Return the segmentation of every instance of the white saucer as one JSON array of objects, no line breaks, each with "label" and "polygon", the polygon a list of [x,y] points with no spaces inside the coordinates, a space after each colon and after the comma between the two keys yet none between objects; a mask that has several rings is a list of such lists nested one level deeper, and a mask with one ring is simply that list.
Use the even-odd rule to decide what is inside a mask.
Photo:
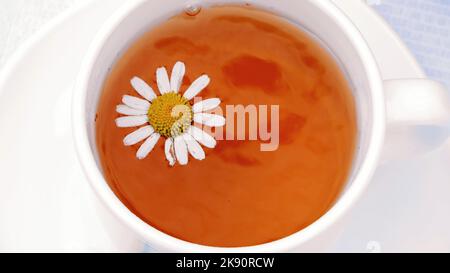
[{"label": "white saucer", "polygon": [[[26,44],[15,56],[0,76],[0,174],[0,251],[133,251],[141,249],[144,245],[136,245],[132,239],[119,242],[113,240],[105,233],[103,224],[96,216],[94,197],[78,164],[73,146],[70,122],[70,112],[71,90],[81,62],[90,42],[101,24],[124,1],[120,0],[95,0],[59,18]],[[450,251],[450,220],[447,215],[450,210],[450,172],[446,163],[450,161],[449,144],[426,157],[385,165],[380,167],[368,192],[350,217],[349,225],[333,251],[352,251],[363,252],[373,250],[396,251]],[[386,79],[424,77],[423,72],[398,38],[376,14],[359,1],[335,1],[356,23],[372,47]]]}]

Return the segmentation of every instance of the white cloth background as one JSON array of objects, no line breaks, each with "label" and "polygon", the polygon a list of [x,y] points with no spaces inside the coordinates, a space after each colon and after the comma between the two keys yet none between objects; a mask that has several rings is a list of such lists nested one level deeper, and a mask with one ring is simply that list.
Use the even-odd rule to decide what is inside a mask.
[{"label": "white cloth background", "polygon": [[[380,13],[400,36],[413,53],[429,77],[446,84],[450,92],[450,0],[367,0],[365,1],[374,6],[374,9]],[[341,0],[345,2],[350,0]]]},{"label": "white cloth background", "polygon": [[0,69],[4,65],[6,61],[23,42],[35,33],[47,22],[67,9],[77,4],[88,2],[88,0],[0,0]]}]

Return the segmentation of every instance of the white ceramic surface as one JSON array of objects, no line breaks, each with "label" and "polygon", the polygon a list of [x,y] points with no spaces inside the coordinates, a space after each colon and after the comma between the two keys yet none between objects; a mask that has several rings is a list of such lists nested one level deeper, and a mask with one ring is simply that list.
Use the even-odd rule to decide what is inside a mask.
[{"label": "white ceramic surface", "polygon": [[[100,251],[104,250],[121,251],[140,250],[135,240],[126,240],[127,236],[111,238],[105,233],[104,224],[97,219],[95,206],[78,165],[73,151],[69,122],[70,92],[77,69],[88,44],[100,23],[121,1],[99,0],[60,19],[28,44],[14,59],[0,77],[0,125],[2,129],[0,148],[0,159],[3,177],[0,181],[2,196],[0,200],[0,250],[68,251],[77,250]],[[427,156],[425,160],[420,158],[380,167],[367,195],[354,211],[338,244],[331,250],[342,251],[366,251],[367,246],[388,251],[408,250],[413,251],[427,250],[444,251],[449,249],[449,220],[442,216],[449,212],[450,205],[445,195],[449,188],[449,174],[443,163],[449,160],[448,145]],[[389,72],[382,71],[385,78],[411,78],[424,76],[398,40],[394,39],[387,43],[383,37],[394,36],[379,19],[364,6],[355,1],[354,5],[340,5],[355,21],[362,21],[361,27],[376,52],[379,47],[388,47],[387,51],[377,52],[377,59],[380,64],[395,55],[398,61],[395,69],[390,66]],[[69,43],[68,29],[71,37],[77,37],[78,44]],[[425,183],[427,177],[432,177],[434,183]]]},{"label": "white ceramic surface", "polygon": [[73,146],[70,121],[70,114],[72,87],[82,59],[89,44],[102,22],[123,2],[118,0],[94,1],[56,19],[16,53],[0,76],[0,124],[1,129],[0,156],[2,178],[0,180],[1,189],[0,208],[0,251],[134,251],[143,249],[142,243],[137,243],[129,234],[109,234],[108,224],[97,217],[98,207],[79,167]]},{"label": "white ceramic surface", "polygon": [[[121,56],[124,50],[147,30],[186,8],[186,0],[165,0],[164,2],[144,0],[135,0],[128,2],[107,22],[96,37],[83,62],[74,92],[73,107],[73,121],[74,139],[81,164],[94,190],[99,198],[121,222],[146,242],[160,251],[189,252],[256,252],[323,251],[333,239],[339,236],[338,228],[342,225],[344,218],[364,192],[372,176],[380,161],[379,157],[383,149],[386,128],[390,126],[394,128],[424,125],[446,126],[450,119],[450,97],[442,85],[425,79],[397,79],[383,81],[375,59],[366,41],[354,24],[330,1],[257,0],[244,2],[269,10],[282,16],[306,29],[324,43],[338,59],[354,87],[353,91],[358,113],[358,148],[356,157],[346,189],[331,209],[318,220],[306,228],[292,235],[273,242],[249,247],[229,248],[207,247],[183,241],[168,235],[150,226],[126,208],[109,187],[103,176],[95,142],[95,119],[103,82],[117,58]],[[226,3],[220,0],[196,1],[200,5],[212,5]],[[231,3],[245,3],[241,1],[231,1]]]}]

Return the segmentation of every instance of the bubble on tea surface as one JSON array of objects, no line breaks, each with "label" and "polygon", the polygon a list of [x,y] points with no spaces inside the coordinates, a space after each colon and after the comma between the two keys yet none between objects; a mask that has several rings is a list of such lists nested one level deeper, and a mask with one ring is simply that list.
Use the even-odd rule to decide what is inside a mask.
[{"label": "bubble on tea surface", "polygon": [[201,11],[202,8],[200,4],[198,3],[190,3],[192,4],[188,4],[185,9],[185,13],[190,16],[194,16],[198,15]]}]

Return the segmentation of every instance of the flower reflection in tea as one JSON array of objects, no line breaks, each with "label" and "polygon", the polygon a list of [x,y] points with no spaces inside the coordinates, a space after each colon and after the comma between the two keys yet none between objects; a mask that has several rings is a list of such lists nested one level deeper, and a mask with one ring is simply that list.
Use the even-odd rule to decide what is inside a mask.
[{"label": "flower reflection in tea", "polygon": [[190,101],[209,85],[210,79],[207,75],[203,75],[193,82],[183,95],[178,94],[185,74],[185,63],[177,62],[173,69],[170,80],[166,69],[162,67],[157,69],[156,74],[158,88],[161,95],[157,96],[153,88],[140,78],[135,77],[131,80],[131,84],[135,90],[142,98],[126,95],[122,99],[122,104],[117,106],[116,111],[124,116],[116,119],[116,125],[122,128],[143,126],[125,137],[123,141],[126,146],[131,146],[143,141],[136,155],[138,159],[145,159],[154,148],[161,137],[166,138],[165,145],[165,156],[171,166],[175,166],[176,160],[181,165],[188,165],[188,154],[198,160],[205,160],[205,153],[200,144],[211,149],[216,146],[216,141],[212,136],[193,125],[193,121],[211,127],[221,127],[225,125],[225,117],[205,112],[218,108],[221,102],[218,98],[204,100],[191,105]]}]

